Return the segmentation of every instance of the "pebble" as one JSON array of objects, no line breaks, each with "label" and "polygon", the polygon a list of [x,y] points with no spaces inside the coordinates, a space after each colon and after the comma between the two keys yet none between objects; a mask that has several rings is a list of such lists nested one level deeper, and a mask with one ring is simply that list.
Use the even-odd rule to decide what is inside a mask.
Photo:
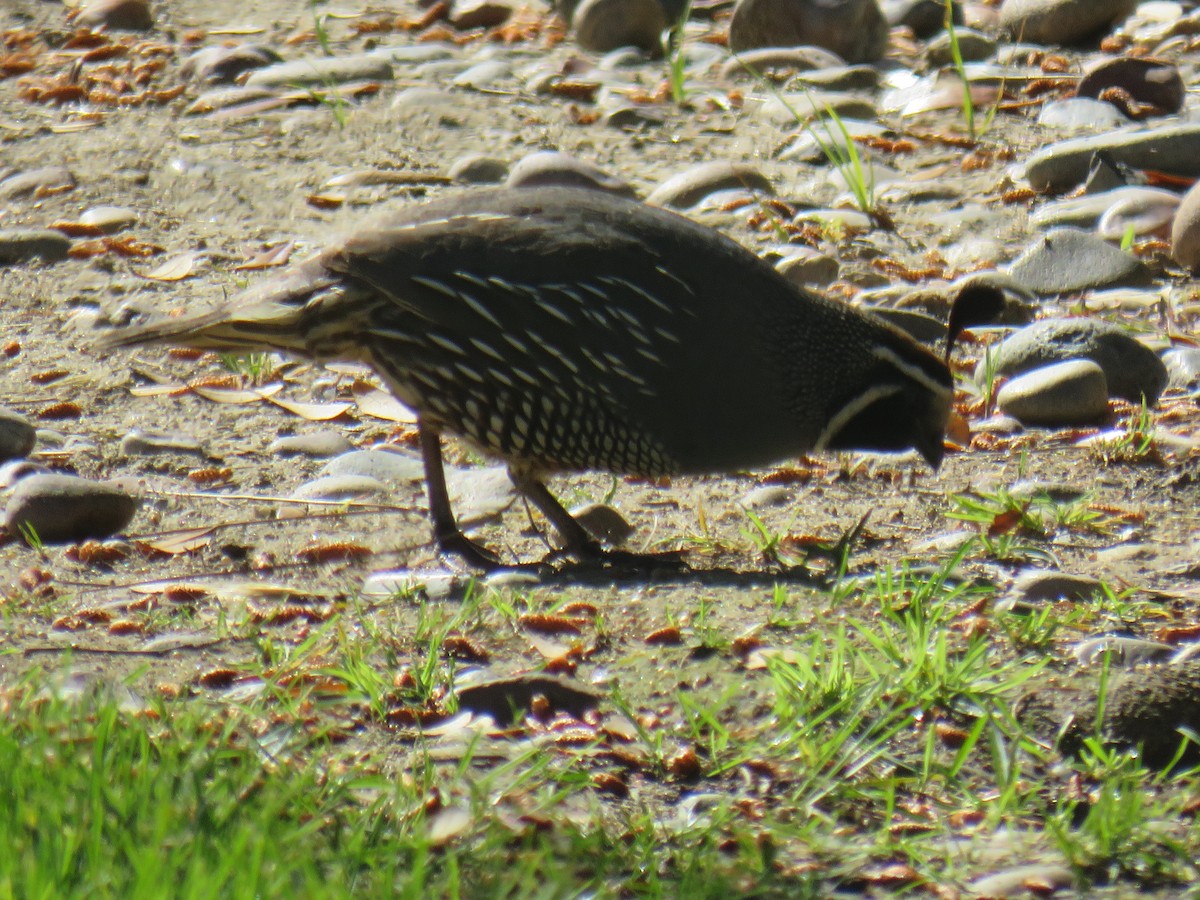
[{"label": "pebble", "polygon": [[0,462],[23,458],[31,452],[36,442],[36,428],[27,418],[12,410],[0,405]]},{"label": "pebble", "polygon": [[1200,349],[1192,347],[1178,347],[1164,353],[1161,358],[1168,375],[1168,386],[1188,392],[1194,392],[1200,389]]},{"label": "pebble", "polygon": [[810,46],[782,47],[769,46],[747,50],[731,57],[722,64],[719,75],[726,80],[751,79],[757,81],[760,76],[767,77],[793,74],[800,72],[837,68],[845,66],[846,62],[834,52],[818,47]]},{"label": "pebble", "polygon": [[1012,592],[1019,600],[1033,604],[1062,601],[1076,602],[1087,601],[1103,591],[1103,583],[1089,576],[1072,574],[1054,570],[1026,570],[1017,577],[1012,586]]},{"label": "pebble", "polygon": [[1075,875],[1071,869],[1061,864],[1035,863],[1002,870],[977,879],[966,885],[970,896],[985,898],[999,898],[1041,896],[1052,894],[1060,890],[1071,888],[1075,883]]},{"label": "pebble", "polygon": [[622,546],[636,529],[616,509],[609,505],[598,503],[590,503],[570,510],[572,516],[593,537],[610,546]]},{"label": "pebble", "polygon": [[471,184],[498,184],[507,178],[509,171],[508,163],[501,159],[480,153],[472,153],[455,160],[447,171],[447,176],[456,183]]},{"label": "pebble", "polygon": [[[997,43],[995,39],[979,31],[967,28],[956,28],[955,33],[960,58],[965,62],[988,60],[996,53]],[[955,64],[952,42],[948,33],[944,32],[931,40],[926,49],[926,58],[933,66],[946,66]]]},{"label": "pebble", "polygon": [[83,212],[79,217],[80,224],[96,228],[105,234],[112,235],[133,226],[138,220],[138,214],[132,209],[114,206],[101,206],[91,208]]},{"label": "pebble", "polygon": [[1092,38],[1111,24],[1128,16],[1137,5],[1136,0],[1005,0],[1000,9],[999,26],[1017,39],[1028,43],[1049,44],[1071,44]]},{"label": "pebble", "polygon": [[[920,39],[929,39],[944,29],[946,6],[944,0],[882,0],[881,7],[890,27],[904,26],[912,30],[914,36]],[[952,22],[957,26],[963,25],[963,13],[962,4],[956,0],[952,5]]]},{"label": "pebble", "polygon": [[232,84],[245,72],[284,62],[278,53],[269,47],[256,44],[241,44],[233,47],[218,46],[202,48],[187,58],[180,67],[180,78],[210,84]]},{"label": "pebble", "polygon": [[1170,192],[1147,188],[1144,193],[1128,196],[1113,204],[1102,216],[1096,226],[1096,232],[1102,238],[1109,241],[1123,241],[1129,234],[1136,238],[1158,237],[1167,238],[1180,205],[1180,197]]},{"label": "pebble", "polygon": [[1171,253],[1176,262],[1193,273],[1200,273],[1200,182],[1196,182],[1184,195],[1175,214],[1171,231]]},{"label": "pebble", "polygon": [[35,474],[18,481],[6,505],[4,523],[11,534],[18,534],[21,526],[31,528],[39,540],[47,544],[68,543],[109,537],[125,528],[133,518],[138,505],[137,499],[113,483],[97,482],[74,476],[57,474]]},{"label": "pebble", "polygon": [[772,196],[775,192],[770,180],[758,169],[745,164],[717,160],[698,164],[678,173],[659,185],[646,199],[647,204],[680,209],[685,209],[694,206],[710,194],[726,189],[739,188],[762,192]]},{"label": "pebble", "polygon": [[[331,502],[346,502],[377,495],[385,495],[390,493],[388,485],[378,479],[364,475],[339,475],[325,476],[306,482],[289,496],[294,500],[307,500]],[[286,518],[304,514],[304,509],[297,505],[288,504],[280,508],[279,517]]]},{"label": "pebble", "polygon": [[145,31],[153,28],[154,21],[149,0],[88,0],[79,10],[75,18],[75,24],[89,28],[103,28],[121,30]]},{"label": "pebble", "polygon": [[350,452],[355,448],[341,432],[332,430],[324,430],[310,433],[283,436],[277,439],[268,446],[268,451],[282,457],[298,456],[317,457],[330,457]]},{"label": "pebble", "polygon": [[663,34],[668,25],[664,9],[659,0],[581,0],[570,19],[576,42],[582,49],[603,54],[624,46],[633,46],[655,55],[661,55]]},{"label": "pebble", "polygon": [[154,432],[135,429],[126,435],[120,442],[120,453],[125,456],[152,456],[170,453],[176,453],[206,457],[206,452],[198,440],[189,435],[173,432]]},{"label": "pebble", "polygon": [[1173,210],[1178,208],[1179,195],[1166,189],[1128,185],[1101,192],[1090,192],[1079,196],[1047,203],[1030,216],[1030,223],[1034,228],[1043,229],[1066,225],[1087,228],[1096,228],[1107,213],[1114,208],[1129,209],[1151,209],[1168,206]]},{"label": "pebble", "polygon": [[[1101,99],[1102,92],[1115,89],[1109,96],[1121,97],[1121,101],[1107,100],[1129,115],[1140,113],[1160,115],[1176,113],[1182,109],[1186,93],[1184,82],[1177,67],[1168,61],[1150,58],[1123,56],[1104,60],[1089,69],[1077,86],[1076,96]],[[1143,105],[1150,110],[1139,110]]]},{"label": "pebble", "polygon": [[1155,128],[1101,134],[1059,142],[1034,153],[1024,165],[1024,176],[1035,190],[1041,192],[1062,192],[1082,182],[1088,177],[1094,158],[1099,154],[1116,163],[1139,169],[1149,169],[1181,176],[1200,177],[1200,124],[1183,123],[1159,126]]},{"label": "pebble", "polygon": [[1107,132],[1130,123],[1130,120],[1111,104],[1103,101],[1086,98],[1068,98],[1059,100],[1051,100],[1044,104],[1038,114],[1038,123],[1047,127],[1078,131]]},{"label": "pebble", "polygon": [[352,451],[336,457],[325,464],[321,470],[321,475],[363,477],[389,484],[398,484],[416,481],[423,477],[423,463],[417,454],[384,446]]},{"label": "pebble", "polygon": [[443,600],[448,599],[463,588],[469,580],[445,570],[424,571],[404,568],[400,569],[375,571],[366,576],[361,587],[361,592],[364,596],[374,598],[391,597],[408,594],[416,588],[420,588],[428,600]]},{"label": "pebble", "polygon": [[449,21],[452,26],[461,31],[494,28],[504,24],[513,15],[513,7],[506,3],[495,0],[454,0],[450,10]]},{"label": "pebble", "polygon": [[1052,318],[1038,321],[1013,333],[996,348],[992,358],[998,374],[1014,376],[1051,363],[1074,359],[1090,359],[1104,371],[1110,395],[1138,403],[1144,395],[1148,403],[1156,403],[1167,383],[1166,367],[1155,353],[1118,326],[1095,318]]},{"label": "pebble", "polygon": [[460,72],[451,79],[451,84],[457,87],[471,88],[485,90],[492,88],[512,75],[512,67],[510,63],[500,59],[492,59],[477,63]]},{"label": "pebble", "polygon": [[9,175],[0,182],[0,199],[12,199],[49,192],[55,193],[75,187],[76,181],[72,173],[66,168],[59,166],[50,166],[36,169],[21,171]]},{"label": "pebble", "polygon": [[1071,360],[1034,369],[1005,383],[997,395],[997,405],[1001,410],[1027,426],[1063,427],[1096,423],[1106,418],[1108,411],[1108,388],[1103,370],[1091,360]]},{"label": "pebble", "polygon": [[243,84],[247,87],[283,88],[301,86],[320,86],[358,81],[391,81],[393,77],[393,66],[388,60],[376,54],[358,54],[343,56],[306,58],[273,65],[255,70]]},{"label": "pebble", "polygon": [[[747,98],[757,103],[757,115],[781,127],[790,128],[803,127],[806,121],[814,117],[820,119],[828,117],[830,109],[840,120],[873,120],[878,112],[873,101],[860,97],[842,93],[807,90],[775,93],[763,98]],[[842,141],[842,136],[837,126],[830,123],[828,127],[834,129],[831,135],[821,134],[822,140]],[[826,126],[819,126],[824,130]]]},{"label": "pebble", "polygon": [[1143,663],[1163,660],[1172,656],[1175,652],[1175,647],[1158,642],[1117,635],[1110,635],[1089,639],[1075,644],[1071,649],[1071,653],[1081,665],[1089,665],[1099,662],[1107,653],[1112,664],[1124,667],[1133,667]]},{"label": "pebble", "polygon": [[32,229],[19,228],[0,230],[0,265],[19,264],[38,257],[47,262],[56,262],[66,258],[71,246],[71,240],[59,231],[50,229]]},{"label": "pebble", "polygon": [[870,311],[920,342],[933,346],[944,345],[947,334],[947,327],[943,321],[932,316],[913,310],[884,307],[871,307]]},{"label": "pebble", "polygon": [[632,197],[635,191],[628,183],[605,172],[593,164],[566,153],[555,151],[537,151],[524,157],[513,166],[507,177],[506,187],[530,187],[548,185],[558,185],[591,188],[605,191],[619,195]]},{"label": "pebble", "polygon": [[730,21],[728,43],[730,50],[738,54],[755,48],[811,45],[824,48],[838,54],[848,63],[873,62],[881,58],[887,48],[888,38],[888,24],[875,0],[748,0],[738,0]]},{"label": "pebble", "polygon": [[446,469],[446,484],[452,505],[460,523],[477,523],[494,517],[510,506],[516,497],[516,490],[505,466],[467,467],[457,467]]},{"label": "pebble", "polygon": [[783,485],[763,485],[745,493],[739,500],[739,505],[748,509],[761,509],[771,507],[781,506],[791,501],[794,493]]},{"label": "pebble", "polygon": [[1012,277],[1026,289],[1039,294],[1063,294],[1110,286],[1147,284],[1151,279],[1150,271],[1137,257],[1112,245],[1098,236],[1075,228],[1057,227],[1039,237],[1008,267]]},{"label": "pebble", "polygon": [[775,264],[776,269],[794,284],[801,286],[827,286],[837,280],[840,270],[840,264],[836,258],[812,249],[795,245],[791,245],[786,255],[782,256]]}]

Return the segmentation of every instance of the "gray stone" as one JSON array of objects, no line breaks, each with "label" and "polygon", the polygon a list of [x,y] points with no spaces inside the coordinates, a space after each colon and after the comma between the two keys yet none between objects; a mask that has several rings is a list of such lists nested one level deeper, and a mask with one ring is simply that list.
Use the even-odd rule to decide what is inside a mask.
[{"label": "gray stone", "polygon": [[75,178],[69,170],[60,166],[51,166],[42,168],[14,173],[0,181],[0,199],[13,199],[46,191],[58,192],[64,189],[73,188],[76,184]]},{"label": "gray stone", "polygon": [[28,419],[14,411],[0,405],[0,462],[23,458],[31,452],[36,442],[36,428]]},{"label": "gray stone", "polygon": [[101,206],[88,209],[79,216],[79,223],[98,229],[105,234],[115,234],[128,228],[137,223],[138,214],[133,210],[124,207],[108,206]]},{"label": "gray stone", "polygon": [[1062,864],[1041,863],[1018,866],[996,872],[976,879],[967,886],[970,896],[992,898],[1026,897],[1032,894],[1028,887],[1030,884],[1047,885],[1050,893],[1073,886],[1075,882],[1075,876],[1071,869]]},{"label": "gray stone", "polygon": [[1167,370],[1157,355],[1118,326],[1097,319],[1083,318],[1056,318],[1041,320],[1015,332],[1000,344],[992,358],[998,374],[1013,376],[1051,363],[1075,359],[1090,359],[1104,371],[1110,395],[1138,403],[1144,397],[1148,403],[1155,403],[1167,384]]},{"label": "gray stone", "polygon": [[1166,124],[1156,128],[1107,133],[1064,141],[1045,148],[1032,155],[1025,165],[1025,177],[1036,191],[1062,192],[1087,179],[1094,155],[1102,152],[1114,162],[1136,169],[1152,169],[1170,174],[1200,178],[1200,124]]},{"label": "gray stone", "polygon": [[[1123,111],[1132,114],[1148,108],[1159,114],[1176,113],[1182,109],[1186,94],[1184,83],[1177,67],[1168,61],[1127,56],[1120,56],[1102,60],[1087,71],[1075,90],[1078,97],[1098,98],[1109,89],[1116,89],[1122,99],[1121,107]],[[1130,100],[1139,108],[1135,110],[1129,107]]]},{"label": "gray stone", "polygon": [[676,174],[658,186],[646,199],[647,204],[683,209],[694,206],[707,196],[721,190],[741,188],[773,195],[775,191],[768,178],[756,168],[739,163],[717,160],[696,165]]},{"label": "gray stone", "polygon": [[243,44],[232,47],[217,46],[207,47],[195,52],[185,60],[180,69],[180,78],[212,84],[227,84],[235,82],[244,72],[283,62],[282,58],[271,47],[255,44]]},{"label": "gray stone", "polygon": [[[983,61],[991,58],[996,53],[997,43],[993,38],[981,32],[965,28],[957,28],[954,33],[961,59],[965,62]],[[932,65],[939,66],[953,65],[955,63],[952,44],[948,33],[944,32],[929,42],[926,52],[926,58]]]},{"label": "gray stone", "polygon": [[473,153],[459,158],[453,162],[447,171],[447,176],[457,183],[476,184],[498,184],[507,178],[509,169],[507,161],[481,153]]},{"label": "gray stone", "polygon": [[1137,5],[1136,0],[1005,0],[1000,10],[999,25],[1015,38],[1026,42],[1046,44],[1072,44],[1092,38],[1114,23],[1130,15]]},{"label": "gray stone", "polygon": [[36,258],[49,262],[55,262],[66,258],[71,246],[71,240],[59,231],[48,229],[0,229],[0,265],[17,264]]},{"label": "gray stone", "polygon": [[1192,392],[1200,388],[1200,349],[1191,347],[1178,347],[1164,353],[1161,358],[1168,374],[1168,383],[1170,387]]},{"label": "gray stone", "polygon": [[735,54],[761,47],[789,47],[813,45],[833,51],[850,63],[871,62],[878,60],[887,49],[888,25],[876,0],[738,0],[729,27],[729,47]]},{"label": "gray stone", "polygon": [[1099,662],[1107,653],[1112,664],[1125,667],[1132,667],[1143,663],[1166,659],[1176,651],[1174,647],[1159,642],[1116,635],[1109,635],[1079,642],[1071,648],[1071,653],[1083,666]]},{"label": "gray stone", "polygon": [[1063,227],[1054,229],[1037,238],[1010,267],[1009,272],[1015,280],[1030,291],[1041,294],[1063,294],[1101,287],[1139,285],[1147,283],[1151,277],[1145,265],[1130,253],[1121,250],[1095,235],[1078,229]]},{"label": "gray stone", "polygon": [[36,474],[22,479],[16,484],[6,506],[4,524],[11,533],[18,534],[22,528],[28,529],[41,541],[48,544],[68,543],[109,537],[126,527],[132,519],[138,506],[137,500],[123,489],[111,483],[96,482],[74,476],[55,474]]},{"label": "gray stone", "polygon": [[393,66],[388,60],[374,54],[362,54],[352,56],[316,57],[291,61],[258,69],[244,83],[246,87],[274,87],[319,86],[357,81],[390,81],[393,77]]},{"label": "gray stone", "polygon": [[[916,38],[929,39],[944,28],[946,7],[944,0],[882,0],[881,7],[890,26],[905,26],[912,30]],[[957,26],[963,25],[963,15],[962,4],[956,1],[952,5],[952,22]]]},{"label": "gray stone", "polygon": [[631,536],[635,529],[616,509],[606,504],[592,503],[569,510],[573,517],[593,537],[612,546],[621,546]]},{"label": "gray stone", "polygon": [[1071,97],[1057,100],[1048,100],[1039,111],[1037,120],[1039,125],[1060,129],[1074,131],[1107,132],[1129,125],[1131,121],[1112,105],[1095,99]]},{"label": "gray stone", "polygon": [[841,67],[846,65],[845,61],[835,53],[824,48],[808,46],[791,47],[765,47],[748,50],[731,57],[721,65],[721,77],[729,80],[748,79],[757,81],[760,77]]},{"label": "gray stone", "polygon": [[153,28],[154,22],[149,0],[88,0],[79,10],[75,20],[76,25],[88,28],[104,28],[108,29],[146,31]]},{"label": "gray stone", "polygon": [[282,457],[296,456],[319,457],[329,457],[350,452],[355,448],[340,431],[325,430],[311,433],[284,436],[272,442],[268,447],[268,451]]},{"label": "gray stone", "polygon": [[205,451],[198,440],[189,435],[177,433],[154,432],[135,429],[127,434],[120,442],[120,453],[125,456],[151,456],[174,453],[205,457]]},{"label": "gray stone", "polygon": [[582,187],[606,191],[623,196],[634,196],[634,189],[628,183],[603,171],[594,165],[569,154],[556,151],[537,151],[524,157],[513,166],[506,180],[507,187],[530,187],[552,185]]},{"label": "gray stone", "polygon": [[1200,182],[1196,182],[1184,195],[1176,212],[1171,231],[1172,255],[1176,262],[1193,273],[1200,273]]},{"label": "gray stone", "polygon": [[1012,590],[1022,600],[1033,603],[1064,601],[1077,602],[1089,600],[1104,590],[1102,582],[1089,576],[1072,574],[1053,570],[1026,570],[1020,574],[1014,582]]},{"label": "gray stone", "polygon": [[571,21],[576,43],[585,50],[603,54],[624,46],[633,46],[655,55],[661,54],[663,34],[668,25],[663,5],[657,0],[582,0],[574,10]]},{"label": "gray stone", "polygon": [[1103,420],[1108,412],[1108,388],[1103,370],[1091,360],[1071,360],[1034,369],[1011,380],[1002,387],[997,396],[997,405],[1004,413],[1013,417],[1025,425],[1057,427],[1092,424]]},{"label": "gray stone", "polygon": [[423,463],[418,455],[401,450],[393,449],[385,446],[353,451],[336,457],[324,465],[321,471],[323,475],[336,476],[355,476],[371,478],[384,483],[396,484],[419,480],[423,474]]}]

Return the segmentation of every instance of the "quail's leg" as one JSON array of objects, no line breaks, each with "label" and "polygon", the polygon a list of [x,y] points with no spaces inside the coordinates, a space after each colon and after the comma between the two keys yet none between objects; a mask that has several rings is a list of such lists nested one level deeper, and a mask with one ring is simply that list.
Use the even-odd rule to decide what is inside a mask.
[{"label": "quail's leg", "polygon": [[510,467],[509,474],[516,488],[540,510],[561,538],[565,550],[584,559],[599,559],[604,557],[605,551],[550,492],[541,481],[529,473]]},{"label": "quail's leg", "polygon": [[445,479],[439,432],[418,420],[418,431],[424,467],[426,487],[435,544],[441,553],[456,554],[469,565],[486,570],[498,568],[502,565],[498,557],[491,551],[467,538],[457,524],[450,502]]}]

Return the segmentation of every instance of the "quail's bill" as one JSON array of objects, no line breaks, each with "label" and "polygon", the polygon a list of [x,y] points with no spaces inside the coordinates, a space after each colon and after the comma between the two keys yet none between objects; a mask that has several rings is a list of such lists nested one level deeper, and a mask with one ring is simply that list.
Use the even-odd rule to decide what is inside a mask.
[{"label": "quail's bill", "polygon": [[828,450],[901,451],[915,448],[934,468],[940,463],[952,396],[952,377],[941,359],[875,316],[795,286],[737,242],[680,215],[589,189],[548,187],[473,191],[412,206],[370,222],[344,240],[210,312],[164,320],[117,332],[105,342],[114,345],[162,343],[229,351],[272,349],[324,361],[353,360],[368,362],[397,397],[416,411],[434,538],[440,550],[459,554],[476,567],[494,567],[498,557],[462,534],[452,512],[442,468],[441,434],[454,434],[506,463],[515,486],[547,517],[570,553],[593,555],[600,549],[543,484],[550,473],[595,470],[641,476],[731,472],[765,465],[804,453]]}]

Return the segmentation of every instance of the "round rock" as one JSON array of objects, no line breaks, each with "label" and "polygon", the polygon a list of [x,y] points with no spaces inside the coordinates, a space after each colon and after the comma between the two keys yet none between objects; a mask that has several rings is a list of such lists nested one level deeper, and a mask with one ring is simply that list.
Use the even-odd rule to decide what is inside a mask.
[{"label": "round rock", "polygon": [[1150,281],[1150,275],[1144,264],[1132,254],[1121,250],[1096,235],[1069,227],[1054,228],[1033,242],[1010,267],[1010,273],[1016,281],[1029,290],[1041,294],[1060,294],[1102,287],[1140,285]]},{"label": "round rock", "polygon": [[93,28],[105,27],[111,29],[144,31],[152,28],[154,24],[150,3],[146,0],[89,0],[79,11],[75,20],[75,24]]},{"label": "round rock", "polygon": [[1017,377],[1003,386],[997,395],[997,404],[1002,411],[1026,425],[1060,427],[1097,423],[1108,414],[1108,386],[1103,370],[1091,360],[1072,360],[1035,369]]},{"label": "round rock", "polygon": [[49,262],[59,261],[66,258],[71,245],[70,239],[59,231],[48,229],[0,229],[0,265],[17,264],[36,258]]},{"label": "round rock", "polygon": [[604,54],[623,46],[633,46],[659,56],[662,51],[662,37],[667,25],[664,9],[659,0],[583,0],[574,10],[571,20],[576,42],[583,49]]},{"label": "round rock", "polygon": [[[1177,67],[1168,61],[1144,57],[1117,57],[1104,60],[1089,69],[1077,86],[1076,96],[1103,99],[1101,95],[1109,89],[1118,89],[1123,100],[1115,104],[1125,113],[1136,112],[1145,107],[1158,114],[1176,113],[1182,109],[1186,93],[1183,79]],[[1130,100],[1138,105],[1138,109],[1131,109]]]},{"label": "round rock", "polygon": [[630,197],[634,195],[634,190],[628,183],[605,172],[596,166],[569,154],[556,151],[538,151],[525,156],[513,166],[507,177],[506,187],[529,187],[553,185],[590,188]]},{"label": "round rock", "polygon": [[647,204],[683,209],[692,207],[708,196],[718,191],[739,188],[774,195],[774,189],[767,177],[757,169],[742,164],[718,160],[699,164],[674,175],[654,190],[646,200]]},{"label": "round rock", "polygon": [[1148,403],[1155,403],[1167,384],[1167,370],[1157,355],[1118,326],[1100,320],[1087,318],[1054,318],[1041,320],[1012,334],[999,345],[993,358],[998,374],[1014,376],[1051,363],[1075,359],[1089,359],[1104,371],[1110,395],[1138,403],[1144,397]]},{"label": "round rock", "polygon": [[1200,273],[1200,182],[1197,182],[1186,192],[1176,212],[1171,231],[1172,254],[1175,261],[1185,268],[1195,273]]},{"label": "round rock", "polygon": [[17,535],[23,527],[31,530],[40,541],[47,543],[68,543],[109,537],[126,527],[133,518],[138,504],[136,499],[116,485],[62,474],[38,474],[19,480],[6,505],[4,524],[9,531]]},{"label": "round rock", "polygon": [[833,51],[849,63],[873,62],[883,56],[888,44],[888,25],[876,0],[738,0],[730,23],[729,34],[729,47],[735,53],[763,47],[788,47],[813,45]]},{"label": "round rock", "polygon": [[1026,42],[1046,44],[1071,44],[1093,38],[1115,22],[1130,15],[1137,5],[1137,0],[1005,0],[999,14],[999,25],[1010,34]]},{"label": "round rock", "polygon": [[29,420],[12,410],[0,405],[0,461],[23,458],[31,452],[36,442],[36,428]]}]

